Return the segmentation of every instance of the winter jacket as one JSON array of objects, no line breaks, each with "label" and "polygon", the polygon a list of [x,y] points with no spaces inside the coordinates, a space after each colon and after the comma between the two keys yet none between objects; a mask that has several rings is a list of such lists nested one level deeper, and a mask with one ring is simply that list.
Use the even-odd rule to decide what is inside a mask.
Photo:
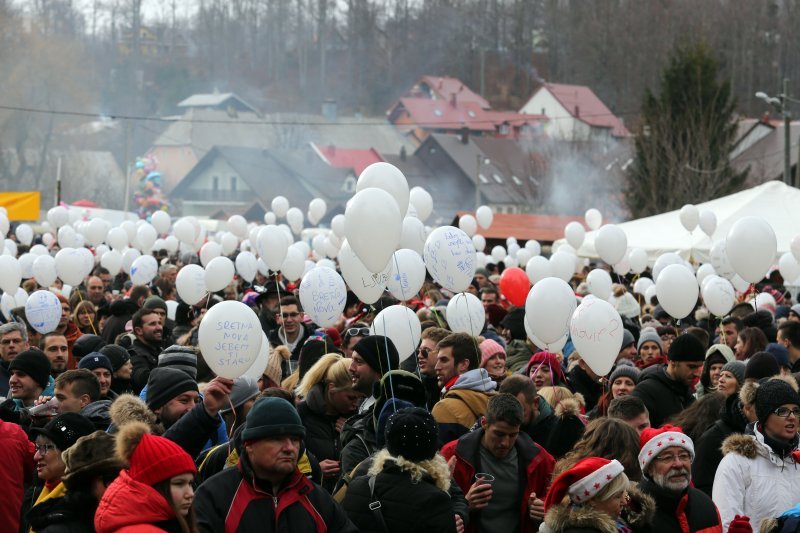
[{"label": "winter jacket", "polygon": [[[324,398],[324,382],[313,387],[304,401],[296,407],[306,431],[304,441],[307,448],[319,461],[328,460],[339,461],[341,452],[340,434],[336,429],[336,422],[340,415],[325,415],[326,406]],[[337,478],[324,478],[322,487],[331,492],[336,483]]]},{"label": "winter jacket", "polygon": [[687,408],[695,399],[690,389],[685,385],[670,378],[666,371],[666,365],[654,365],[642,373],[640,380],[633,392],[632,395],[641,398],[648,410],[652,427],[660,427],[672,416]]},{"label": "winter jacket", "polygon": [[206,412],[203,403],[198,403],[194,408],[185,414],[164,432],[163,436],[178,444],[194,459],[204,450],[209,439],[215,436],[222,419],[219,415],[212,417]]},{"label": "winter jacket", "polygon": [[[299,339],[291,353],[290,360],[296,362],[298,361],[302,347],[312,332],[311,326],[305,323],[299,323],[300,333]],[[280,330],[280,326],[270,331],[267,336],[271,346],[274,347],[285,345],[279,334]],[[290,369],[289,361],[285,360],[281,360],[282,372],[282,379],[286,378],[291,374]]]},{"label": "winter jacket", "polygon": [[[385,449],[377,453],[372,462],[368,475],[358,477],[350,483],[342,505],[348,516],[362,533],[385,533],[376,520],[374,511],[370,510],[370,503],[380,501],[383,518],[390,533],[455,532],[455,518],[449,492],[450,476],[446,461],[438,455],[432,460],[416,463],[392,455]],[[371,476],[375,476],[374,498],[370,494],[369,481]]]},{"label": "winter jacket", "polygon": [[9,385],[10,373],[8,369],[10,363],[5,361],[0,361],[0,396],[5,397],[9,397]]},{"label": "winter jacket", "polygon": [[543,533],[616,533],[627,527],[635,533],[649,530],[655,511],[655,501],[641,491],[632,483],[627,490],[631,502],[625,507],[619,520],[615,520],[605,512],[599,511],[589,505],[574,505],[563,502],[550,508],[545,515],[544,522],[539,531]]},{"label": "winter jacket", "polygon": [[340,465],[342,477],[351,471],[360,463],[375,452],[377,446],[374,422],[374,405],[363,413],[355,415],[349,418],[342,428],[340,439],[341,443]]},{"label": "winter jacket", "polygon": [[521,426],[520,430],[528,434],[534,442],[546,448],[545,444],[548,442],[555,426],[556,418],[553,408],[550,405],[543,397],[539,396],[539,415],[530,424]]},{"label": "winter jacket", "polygon": [[585,417],[581,412],[582,396],[577,392],[575,398],[567,398],[558,402],[554,410],[552,426],[547,439],[543,442],[539,442],[554,458],[559,459],[572,450],[575,444],[583,435],[586,426]]},{"label": "winter jacket", "polygon": [[133,315],[140,308],[135,302],[127,298],[110,303],[109,311],[111,315],[106,322],[100,336],[105,340],[107,344],[111,344],[115,342],[117,336],[125,332],[125,326],[127,322],[131,320]]},{"label": "winter jacket", "polygon": [[434,407],[431,413],[439,426],[439,444],[443,445],[464,435],[486,411],[489,398],[495,394],[496,383],[489,376],[485,369],[479,368],[467,372],[461,375],[438,403]]},{"label": "winter jacket", "polygon": [[20,426],[10,422],[0,421],[0,487],[3,487],[3,495],[0,499],[0,523],[10,531],[18,531],[20,522],[20,512],[25,492],[25,486],[31,482],[35,464],[33,458],[35,452],[34,445]]},{"label": "winter jacket", "polygon": [[722,447],[724,456],[717,470],[713,486],[713,499],[719,509],[725,530],[737,514],[750,517],[751,524],[757,525],[765,518],[775,518],[795,505],[800,491],[800,467],[796,458],[791,454],[784,459],[777,455],[764,441],[764,437],[758,428],[754,428],[755,435],[732,435],[725,440]]},{"label": "winter jacket", "polygon": [[[520,433],[515,443],[519,465],[520,533],[530,533],[536,531],[538,524],[529,518],[528,501],[532,492],[541,498],[545,494],[550,483],[555,461],[548,452],[536,444],[524,433]],[[448,461],[455,456],[456,462],[452,477],[466,495],[473,483],[475,474],[481,471],[480,458],[480,447],[484,430],[480,429],[462,436],[458,440],[450,442],[442,448],[441,453]],[[466,531],[474,531],[474,525],[477,517],[472,517]]]},{"label": "winter jacket", "polygon": [[639,489],[653,498],[656,505],[656,510],[652,523],[651,533],[722,533],[723,531],[719,514],[713,501],[703,492],[691,487],[677,493],[661,488],[649,479],[645,478],[639,483]]},{"label": "winter jacket", "polygon": [[107,431],[111,423],[111,419],[109,411],[112,401],[107,399],[105,400],[99,400],[86,405],[79,413],[89,419],[94,425],[96,430],[103,431]]},{"label": "winter jacket", "polygon": [[524,340],[515,339],[509,342],[506,348],[507,358],[506,364],[507,368],[513,372],[516,372],[525,367],[528,363],[533,353],[528,343]]},{"label": "winter jacket", "polygon": [[567,375],[570,384],[574,392],[581,394],[585,401],[585,409],[588,411],[594,408],[599,400],[603,392],[602,384],[597,380],[593,380],[580,366],[576,365]]},{"label": "winter jacket", "polygon": [[137,393],[142,390],[147,383],[151,371],[158,366],[158,358],[162,349],[158,346],[152,346],[141,341],[140,339],[136,338],[129,349],[133,369],[131,377],[131,384]]},{"label": "winter jacket", "polygon": [[228,469],[211,478],[199,487],[195,495],[194,505],[199,531],[206,533],[217,533],[324,532],[328,531],[345,533],[358,531],[341,508],[324,489],[308,479],[296,468],[279,491],[273,494],[271,486],[256,479],[245,453],[239,460],[237,468]]},{"label": "winter jacket", "polygon": [[97,502],[92,495],[84,493],[68,493],[64,496],[46,500],[32,508],[27,517],[30,528],[37,533],[94,533],[94,518]]},{"label": "winter jacket", "polygon": [[123,470],[117,478],[109,485],[100,502],[94,520],[94,525],[97,533],[152,533],[166,531],[173,529],[176,518],[173,508],[161,494],[152,487],[131,478],[127,470]]},{"label": "winter jacket", "polygon": [[711,496],[714,480],[718,466],[723,457],[722,450],[723,441],[731,435],[744,433],[747,423],[741,408],[741,402],[737,394],[726,398],[726,402],[720,414],[720,418],[708,429],[702,435],[695,443],[695,460],[692,467],[692,478],[695,487]]}]

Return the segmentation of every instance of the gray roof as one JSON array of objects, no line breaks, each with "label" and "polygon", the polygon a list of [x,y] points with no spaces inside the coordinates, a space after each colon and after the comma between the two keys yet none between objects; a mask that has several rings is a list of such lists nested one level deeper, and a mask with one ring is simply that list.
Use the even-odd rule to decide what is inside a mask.
[{"label": "gray roof", "polygon": [[[751,126],[744,136],[755,133],[755,127],[772,127],[772,131],[766,134],[744,150],[739,152],[732,160],[733,167],[738,170],[743,170],[749,167],[748,186],[760,184],[773,179],[783,179],[785,147],[784,140],[784,126],[783,121],[773,120],[766,124],[762,122],[752,123],[745,123]],[[792,167],[796,166],[798,161],[798,143],[800,143],[800,120],[790,123],[790,163]],[[738,141],[744,141],[744,137]]]},{"label": "gray roof", "polygon": [[204,94],[196,94],[189,97],[177,104],[180,107],[216,107],[221,105],[229,99],[234,99],[240,104],[250,109],[255,113],[256,109],[233,92],[225,93],[216,93]]}]

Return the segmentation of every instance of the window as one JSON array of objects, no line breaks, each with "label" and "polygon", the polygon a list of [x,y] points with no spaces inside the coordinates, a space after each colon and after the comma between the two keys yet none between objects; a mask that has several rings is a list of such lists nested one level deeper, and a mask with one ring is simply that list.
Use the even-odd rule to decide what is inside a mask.
[{"label": "window", "polygon": [[443,112],[439,109],[435,109],[434,112],[434,114],[438,117],[439,117],[443,116]]},{"label": "window", "polygon": [[235,176],[231,176],[230,181],[230,189],[233,193],[237,191],[237,177]]},{"label": "window", "polygon": [[522,184],[521,180],[515,175],[513,175],[511,176],[512,180],[516,185],[521,186]]},{"label": "window", "polygon": [[212,179],[212,190],[215,191],[215,192],[219,190],[219,178],[218,176],[214,176]]},{"label": "window", "polygon": [[349,193],[354,193],[356,189],[356,180],[354,176],[350,175],[344,181],[342,188],[343,191]]},{"label": "window", "polygon": [[468,116],[471,118],[475,118],[476,116],[475,112],[471,110],[468,111]]},{"label": "window", "polygon": [[482,173],[479,173],[479,178],[482,184],[488,184],[489,182],[488,178]]},{"label": "window", "polygon": [[496,183],[501,184],[503,183],[502,177],[495,173],[493,173],[492,176]]},{"label": "window", "polygon": [[509,133],[509,125],[506,123],[504,123],[499,126],[499,134],[502,135],[508,135]]}]

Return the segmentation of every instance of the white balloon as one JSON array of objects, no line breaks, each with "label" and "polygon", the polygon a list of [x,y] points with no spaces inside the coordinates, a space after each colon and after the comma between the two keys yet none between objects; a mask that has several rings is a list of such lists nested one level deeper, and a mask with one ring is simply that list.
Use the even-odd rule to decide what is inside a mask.
[{"label": "white balloon", "polygon": [[634,284],[633,287],[633,292],[640,295],[644,296],[649,288],[654,286],[654,283],[652,279],[644,277],[640,277]]},{"label": "white balloon", "polygon": [[653,303],[653,299],[656,295],[656,285],[652,284],[645,290],[644,294],[645,302],[649,303]]},{"label": "white balloon", "polygon": [[199,255],[202,266],[207,266],[211,260],[222,255],[222,247],[217,243],[213,241],[208,241],[201,247]]},{"label": "white balloon", "polygon": [[491,256],[497,263],[503,260],[507,254],[506,248],[500,245],[497,245],[492,248]]},{"label": "white balloon", "polygon": [[382,295],[390,277],[391,265],[389,261],[379,273],[373,273],[368,270],[350,247],[349,242],[345,239],[339,252],[338,257],[341,273],[348,286],[363,303],[370,304],[376,302]]},{"label": "white balloon", "polygon": [[345,284],[340,275],[334,270],[324,267],[313,269],[303,276],[299,292],[299,297],[305,313],[309,315],[313,322],[319,326],[325,328],[334,326],[341,318],[345,306],[347,292]]},{"label": "white balloon", "polygon": [[227,227],[230,232],[239,239],[244,239],[247,234],[247,223],[245,219],[240,215],[234,215],[228,218]]},{"label": "white balloon", "polygon": [[658,281],[659,273],[667,266],[673,264],[683,265],[683,259],[678,255],[672,252],[668,252],[663,254],[658,257],[653,267],[652,272],[654,281]]},{"label": "white balloon", "polygon": [[612,280],[610,274],[606,271],[602,269],[593,269],[588,275],[586,280],[588,285],[589,292],[602,300],[608,300],[611,295],[612,289]]},{"label": "white balloon", "polygon": [[800,265],[791,252],[786,252],[781,257],[779,261],[779,268],[781,275],[787,284],[790,284],[800,276]]},{"label": "white balloon", "polygon": [[123,250],[129,244],[128,240],[128,236],[126,231],[120,227],[116,227],[110,229],[107,234],[106,239],[107,244],[114,250]]},{"label": "white balloon", "polygon": [[237,255],[235,263],[236,270],[241,278],[250,284],[253,280],[257,272],[257,259],[255,255],[248,251],[243,251]]},{"label": "white balloon", "polygon": [[517,242],[512,242],[514,243],[509,244],[507,249],[508,255],[509,255],[516,258],[518,253],[519,252],[521,248]]},{"label": "white balloon", "polygon": [[706,210],[699,213],[699,227],[708,237],[712,237],[716,229],[717,225],[717,219],[715,214],[710,211]]},{"label": "white balloon", "polygon": [[710,263],[703,263],[698,269],[695,275],[699,285],[702,287],[703,280],[707,277],[713,275],[717,275],[713,267]]},{"label": "white balloon", "polygon": [[83,280],[84,274],[83,259],[82,254],[75,249],[67,247],[60,250],[55,257],[55,265],[58,276],[64,283],[74,286],[79,285]]},{"label": "white balloon", "polygon": [[570,326],[570,336],[581,357],[597,376],[606,376],[611,370],[622,346],[624,329],[620,315],[610,303],[598,297],[590,300],[585,300],[577,307],[572,316]]},{"label": "white balloon", "polygon": [[338,237],[342,238],[346,238],[345,227],[345,216],[342,214],[336,214],[331,221],[331,229]]},{"label": "white balloon", "polygon": [[412,310],[400,305],[392,305],[382,310],[375,318],[370,328],[373,334],[386,336],[392,341],[397,349],[400,363],[414,354],[421,339],[421,326],[418,318]]},{"label": "white balloon", "polygon": [[334,270],[336,269],[336,264],[332,261],[331,260],[326,258],[322,258],[314,265],[317,267],[321,267],[328,268]]},{"label": "white balloon", "polygon": [[599,210],[592,208],[587,210],[585,214],[585,221],[587,226],[591,230],[596,230],[601,227],[602,221],[602,215]]},{"label": "white balloon", "polygon": [[178,238],[180,242],[187,244],[193,244],[196,237],[194,227],[190,221],[185,218],[180,218],[173,226],[173,230],[174,236]]},{"label": "white balloon", "polygon": [[534,335],[545,343],[554,343],[563,337],[568,332],[571,318],[577,304],[574,293],[570,286],[564,281],[554,277],[550,277],[537,282],[531,289],[527,297],[525,305],[525,316]]},{"label": "white balloon", "polygon": [[290,205],[288,199],[282,196],[278,196],[273,199],[271,203],[271,207],[273,212],[276,217],[280,218],[284,217],[287,213],[289,209]]},{"label": "white balloon", "polygon": [[265,333],[262,330],[262,337],[260,349],[258,355],[250,367],[239,379],[246,379],[256,383],[261,377],[266,369],[269,359],[271,350],[270,345]]},{"label": "white balloon", "polygon": [[10,223],[7,217],[7,214],[2,214],[0,217],[0,236],[4,237],[7,235],[10,228]]},{"label": "white balloon", "polygon": [[180,269],[176,278],[176,289],[178,294],[183,301],[190,305],[194,305],[200,302],[206,296],[205,271],[201,266],[194,264],[189,264]]},{"label": "white balloon", "polygon": [[610,265],[616,264],[622,260],[627,250],[627,237],[623,230],[615,225],[608,224],[601,227],[595,238],[595,247],[601,259],[606,263]]},{"label": "white balloon", "polygon": [[101,258],[100,264],[109,271],[112,276],[116,276],[121,269],[123,260],[122,254],[116,250],[112,250],[105,253]]},{"label": "white balloon", "polygon": [[47,248],[45,248],[41,245],[35,245],[31,248],[31,252],[37,255],[41,255],[33,251],[34,248],[40,247],[44,250],[43,253],[47,253],[47,249],[53,245],[56,241],[56,240],[52,233],[44,233],[42,236],[42,241]]},{"label": "white balloon", "polygon": [[517,253],[516,257],[520,267],[524,269],[533,256],[530,251],[525,248],[521,248]]},{"label": "white balloon", "polygon": [[280,270],[285,279],[289,281],[295,281],[303,277],[305,266],[305,257],[302,253],[301,248],[290,246],[287,250],[286,256],[281,266]]},{"label": "white balloon", "polygon": [[488,229],[491,225],[493,221],[493,216],[494,214],[491,208],[485,205],[481,205],[476,211],[476,217],[477,221],[481,228]]},{"label": "white balloon", "polygon": [[286,219],[288,224],[292,229],[295,234],[299,234],[304,222],[304,216],[301,210],[297,207],[293,207],[288,209],[286,215]]},{"label": "white balloon", "polygon": [[725,240],[719,240],[713,244],[710,253],[710,258],[712,266],[717,274],[727,279],[732,280],[736,273],[731,265],[726,252],[726,244]]},{"label": "white balloon", "polygon": [[797,261],[800,262],[800,235],[796,235],[792,240],[790,244],[790,250],[794,256]]},{"label": "white balloon", "polygon": [[15,294],[14,298],[16,306],[23,307],[27,301],[28,295],[23,288],[18,288]]},{"label": "white balloon", "polygon": [[141,254],[138,249],[132,248],[128,248],[123,252],[122,257],[122,269],[125,273],[129,274],[133,263]]},{"label": "white balloon", "polygon": [[442,226],[433,230],[426,240],[423,257],[427,269],[434,281],[449,291],[456,293],[465,291],[470,284],[474,276],[476,267],[476,251],[471,239],[460,229],[450,226]]},{"label": "white balloon", "polygon": [[76,232],[71,226],[63,226],[59,228],[57,237],[58,243],[61,248],[70,248],[77,247],[79,244]]},{"label": "white balloon", "polygon": [[376,188],[384,190],[394,198],[400,213],[404,215],[407,211],[409,203],[410,193],[407,181],[402,172],[395,166],[385,162],[376,162],[364,169],[358,179],[356,187],[357,194],[369,188]]},{"label": "white balloon", "polygon": [[423,188],[418,186],[411,188],[409,196],[409,202],[415,209],[417,213],[417,217],[419,220],[424,222],[430,215],[433,209],[433,201],[432,196]]},{"label": "white balloon", "polygon": [[531,284],[534,285],[542,279],[553,276],[549,260],[542,256],[535,256],[528,261],[526,265],[526,273]]},{"label": "white balloon", "polygon": [[215,292],[223,290],[226,286],[232,282],[235,274],[235,267],[233,262],[228,257],[220,256],[210,260],[205,269],[205,281],[206,289],[210,292]]},{"label": "white balloon", "polygon": [[525,249],[529,250],[532,253],[533,257],[539,256],[541,253],[541,246],[539,242],[535,240],[528,240],[525,245]]},{"label": "white balloon", "polygon": [[462,215],[459,220],[459,228],[466,233],[470,237],[474,236],[477,230],[477,222],[472,215]]},{"label": "white balloon", "polygon": [[7,293],[15,293],[21,282],[22,278],[22,271],[18,260],[14,257],[4,255],[0,257],[0,289]]},{"label": "white balloon", "polygon": [[516,258],[509,254],[502,260],[506,268],[519,266],[519,264]]},{"label": "white balloon", "polygon": [[69,214],[66,208],[62,206],[57,206],[50,209],[47,214],[47,219],[50,224],[53,228],[59,228],[69,223]]},{"label": "white balloon", "polygon": [[268,225],[261,228],[258,235],[257,248],[262,258],[271,271],[275,271],[279,270],[286,256],[289,244],[285,232],[275,225]]},{"label": "white balloon", "polygon": [[564,234],[567,241],[576,250],[580,248],[584,241],[586,232],[583,226],[578,222],[573,221],[567,224],[565,228]]},{"label": "white balloon", "polygon": [[736,303],[736,297],[734,288],[730,282],[726,279],[716,275],[714,276],[709,276],[708,282],[704,284],[702,294],[703,300],[706,307],[714,316],[723,316],[727,315]]},{"label": "white balloon", "polygon": [[316,220],[321,220],[324,216],[327,211],[327,204],[323,199],[319,198],[314,198],[309,204],[309,214],[313,216]]},{"label": "white balloon", "polygon": [[[401,212],[405,213],[405,208],[400,212],[397,203],[391,194],[382,189],[371,187],[360,190],[352,199],[345,212],[345,230],[350,246],[365,266],[372,272],[379,272],[388,262],[391,256],[399,245],[402,231],[402,223]],[[361,174],[366,174],[370,167]]]},{"label": "white balloon", "polygon": [[634,248],[629,252],[628,256],[630,263],[631,271],[636,274],[641,274],[647,267],[648,258],[647,254],[643,249],[639,248]]},{"label": "white balloon", "polygon": [[413,217],[407,217],[403,218],[401,237],[399,245],[399,249],[411,249],[421,255],[424,251],[424,247],[427,236],[424,225],[420,219]]},{"label": "white balloon", "polygon": [[34,277],[33,271],[32,267],[34,262],[38,256],[30,253],[25,253],[19,257],[18,261],[20,266],[22,279],[29,279]]},{"label": "white balloon", "polygon": [[[301,254],[304,259],[308,259],[310,252],[311,254],[311,249],[308,244],[304,241],[299,241],[290,245],[289,248],[296,248]],[[341,246],[341,242],[339,245]]]},{"label": "white balloon", "polygon": [[206,312],[198,328],[198,340],[202,355],[209,367],[216,375],[230,379],[234,379],[244,374],[253,364],[259,355],[263,334],[259,318],[251,308],[241,302],[229,300],[214,305]]},{"label": "white balloon", "polygon": [[390,262],[390,273],[387,283],[387,287],[390,293],[396,298],[401,301],[408,301],[418,293],[425,281],[426,271],[424,262],[422,258],[416,251],[408,249],[402,249],[395,252]]},{"label": "white balloon", "polygon": [[131,281],[136,285],[145,285],[149,283],[154,279],[158,272],[158,264],[155,258],[149,255],[142,255],[134,260],[131,266],[130,271]]},{"label": "white balloon", "polygon": [[15,298],[11,295],[7,293],[5,293],[0,296],[0,311],[8,322],[13,321],[11,311],[16,305]]},{"label": "white balloon", "polygon": [[313,237],[311,247],[317,254],[322,255],[324,254],[324,248],[326,236],[322,234],[318,234]]},{"label": "white balloon", "polygon": [[756,283],[762,280],[773,263],[777,250],[777,240],[774,230],[767,221],[760,217],[752,216],[746,216],[735,222],[728,232],[726,239],[726,253],[731,265],[736,273],[747,282]]},{"label": "white balloon", "polygon": [[47,290],[40,290],[31,294],[25,304],[25,310],[26,318],[31,327],[39,333],[44,334],[54,331],[58,325],[62,315],[62,310],[60,302],[55,294]]},{"label": "white balloon", "polygon": [[549,261],[550,271],[553,276],[562,280],[565,282],[569,282],[575,272],[577,259],[575,255],[565,252],[559,251],[551,255]]},{"label": "white balloon", "polygon": [[682,265],[672,264],[667,266],[662,270],[656,283],[656,293],[659,303],[668,314],[677,319],[682,319],[689,315],[697,302],[699,287],[693,274]]},{"label": "white balloon", "polygon": [[150,224],[155,228],[158,233],[162,235],[168,233],[171,225],[171,218],[169,214],[162,210],[160,210],[153,213],[150,219]]},{"label": "white balloon", "polygon": [[680,222],[687,231],[693,232],[699,222],[700,213],[697,207],[691,204],[686,204],[680,209],[679,216]]},{"label": "white balloon", "polygon": [[26,245],[30,245],[33,239],[33,230],[30,225],[25,224],[21,224],[15,229],[15,234],[20,243]]},{"label": "white balloon", "polygon": [[158,233],[154,227],[150,224],[146,222],[138,227],[136,239],[139,245],[139,249],[144,252],[151,250],[155,242],[158,237]]},{"label": "white balloon", "polygon": [[[265,213],[264,218],[263,216],[264,223],[268,225],[272,225],[276,224],[277,220],[277,216],[272,211]],[[287,209],[288,211],[288,206]]]},{"label": "white balloon", "polygon": [[627,274],[631,271],[630,262],[627,254],[621,261],[613,266],[613,271],[619,275],[623,276]]},{"label": "white balloon", "polygon": [[730,280],[732,284],[737,291],[743,293],[750,289],[750,284],[738,275],[734,275]]},{"label": "white balloon", "polygon": [[226,232],[221,236],[220,242],[222,249],[222,254],[227,256],[234,253],[239,243],[237,236],[231,232]]},{"label": "white balloon", "polygon": [[478,336],[482,332],[485,322],[486,312],[480,299],[468,292],[463,292],[455,295],[451,298],[447,306],[445,317],[449,326],[451,331],[455,333],[466,333],[474,337]]}]

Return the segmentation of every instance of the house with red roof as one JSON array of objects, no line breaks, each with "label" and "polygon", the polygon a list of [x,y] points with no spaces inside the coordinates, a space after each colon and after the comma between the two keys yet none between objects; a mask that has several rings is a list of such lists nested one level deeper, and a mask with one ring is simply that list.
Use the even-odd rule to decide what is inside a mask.
[{"label": "house with red roof", "polygon": [[520,113],[544,115],[547,119],[545,130],[552,139],[570,141],[609,141],[625,139],[631,136],[621,119],[614,115],[588,86],[546,83],[537,89],[525,105],[521,108]]},{"label": "house with red roof", "polygon": [[374,163],[384,161],[383,157],[373,148],[367,149],[347,149],[338,147],[333,145],[319,146],[312,142],[311,147],[324,162],[333,167],[352,170],[356,176],[359,176],[365,168]]},{"label": "house with red roof", "polygon": [[420,78],[404,96],[408,97],[434,100],[453,101],[459,104],[471,103],[476,104],[483,109],[490,109],[491,107],[488,101],[478,94],[474,92],[461,81],[456,78],[426,75]]}]

